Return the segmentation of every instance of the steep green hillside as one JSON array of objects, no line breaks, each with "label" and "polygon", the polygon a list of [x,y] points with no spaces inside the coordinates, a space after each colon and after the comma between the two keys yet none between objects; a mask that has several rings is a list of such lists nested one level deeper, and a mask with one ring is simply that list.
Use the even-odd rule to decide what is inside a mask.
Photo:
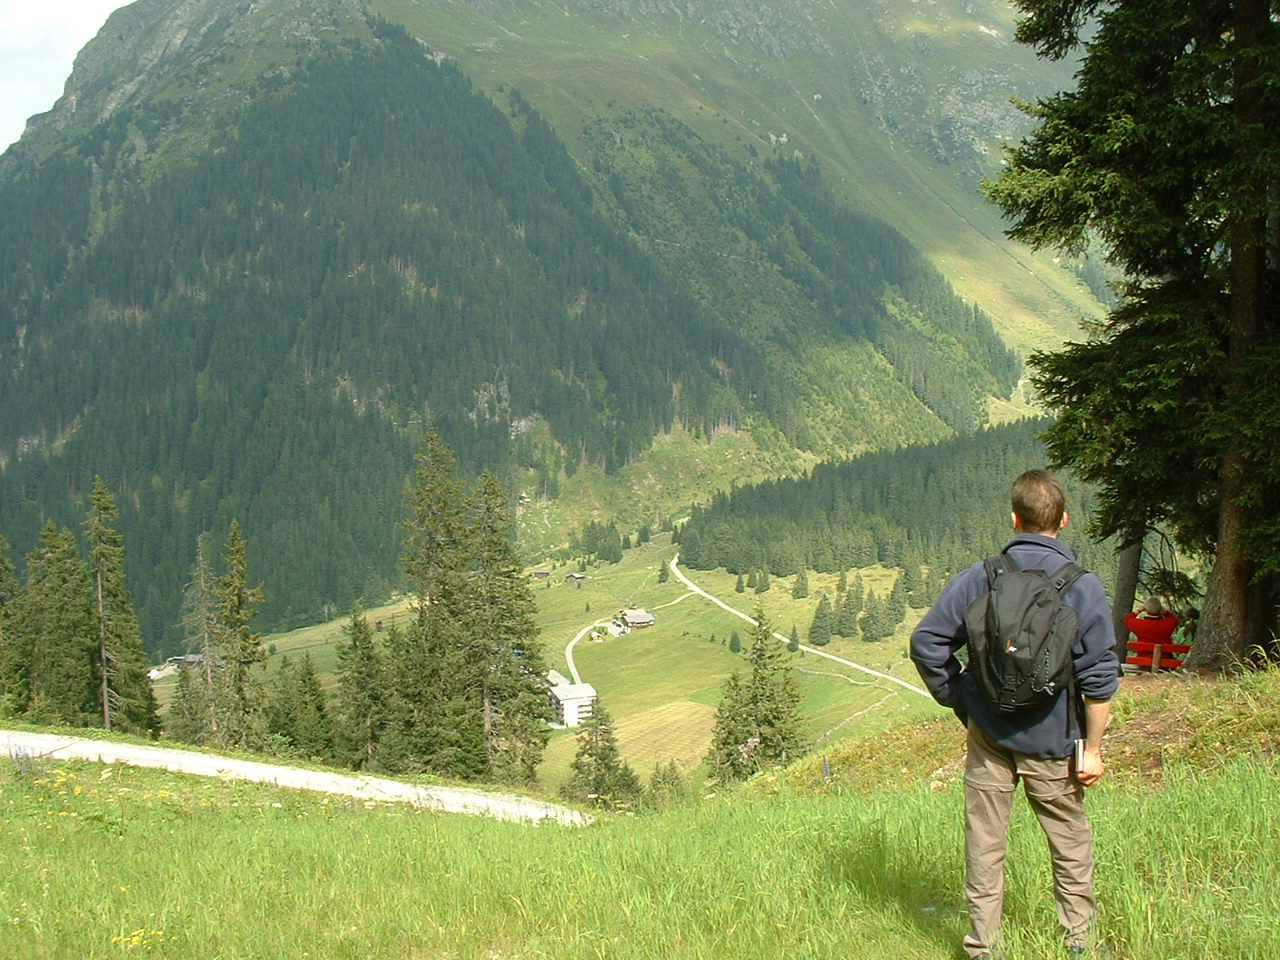
[{"label": "steep green hillside", "polygon": [[[1099,306],[1087,287],[1048,256],[1038,256],[1004,239],[998,213],[977,196],[977,179],[997,169],[1002,144],[1016,141],[1028,124],[1010,99],[1033,100],[1071,83],[1071,64],[1046,64],[1013,41],[1013,10],[1005,0],[828,0],[694,0],[684,3],[571,0],[567,3],[517,0],[445,4],[383,0],[377,8],[461,64],[487,90],[515,85],[554,123],[582,168],[593,168],[593,131],[604,128],[623,138],[626,115],[645,108],[663,110],[736,158],[755,162],[771,152],[820,160],[838,194],[855,208],[891,223],[938,266],[961,294],[993,315],[1000,333],[1019,351],[1055,345],[1076,332],[1079,317],[1096,315]],[[670,246],[680,235],[633,227],[658,255],[689,253]],[[713,248],[694,248],[704,262]]]},{"label": "steep green hillside", "polygon": [[496,104],[388,21],[366,20],[351,3],[305,6],[279,0],[268,4],[143,2],[118,13],[79,60],[69,97],[5,159],[0,177],[0,349],[0,526],[21,556],[46,516],[77,524],[91,477],[100,473],[117,494],[138,606],[152,650],[177,644],[177,604],[198,536],[240,519],[266,590],[263,627],[310,621],[328,605],[384,596],[397,580],[394,530],[410,454],[425,421],[437,424],[468,470],[496,468],[511,487],[550,491],[579,471],[617,471],[647,455],[655,438],[679,432],[704,440],[746,429],[778,465],[937,438],[982,423],[989,399],[1009,395],[1019,372],[984,312],[955,298],[944,279],[891,227],[839,203],[824,168],[782,142],[729,146],[636,95],[572,143],[591,159],[576,163],[531,97],[504,87]]}]

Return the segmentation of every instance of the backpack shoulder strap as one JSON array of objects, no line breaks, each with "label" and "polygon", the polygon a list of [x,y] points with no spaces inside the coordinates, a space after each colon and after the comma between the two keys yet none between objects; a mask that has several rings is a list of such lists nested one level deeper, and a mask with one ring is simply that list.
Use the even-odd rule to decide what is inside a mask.
[{"label": "backpack shoulder strap", "polygon": [[1087,572],[1074,562],[1067,562],[1054,574],[1052,583],[1060,598],[1064,595],[1077,580]]},{"label": "backpack shoulder strap", "polygon": [[1006,551],[1001,552],[985,560],[989,585],[993,586],[998,575],[1008,572],[1020,572],[1020,567]]}]

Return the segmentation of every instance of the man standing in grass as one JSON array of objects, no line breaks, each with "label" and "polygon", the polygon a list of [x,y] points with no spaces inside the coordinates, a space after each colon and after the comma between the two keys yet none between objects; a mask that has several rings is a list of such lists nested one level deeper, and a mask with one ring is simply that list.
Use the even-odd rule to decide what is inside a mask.
[{"label": "man standing in grass", "polygon": [[[1076,691],[1083,697],[1083,710],[1069,702],[1074,695],[1066,688],[1048,703],[1012,713],[1000,712],[979,689],[971,672],[963,670],[956,653],[969,641],[965,614],[971,602],[990,590],[986,564],[981,561],[951,580],[912,634],[911,655],[923,681],[939,704],[953,708],[968,730],[965,782],[966,894],[972,928],[963,945],[969,957],[990,957],[1001,921],[1008,825],[1014,792],[1019,781],[1048,840],[1051,851],[1055,899],[1069,954],[1084,955],[1096,914],[1091,833],[1084,806],[1084,788],[1099,782],[1104,770],[1100,744],[1119,680],[1111,615],[1102,582],[1086,572],[1066,590],[1062,601],[1076,613],[1079,631],[1072,650]],[[1062,485],[1049,473],[1034,469],[1017,478],[1012,489],[1013,538],[1004,550],[1021,571],[1042,570],[1052,576],[1075,557],[1058,536],[1069,520]],[[1083,752],[1073,761],[1076,739],[1084,738]]]}]

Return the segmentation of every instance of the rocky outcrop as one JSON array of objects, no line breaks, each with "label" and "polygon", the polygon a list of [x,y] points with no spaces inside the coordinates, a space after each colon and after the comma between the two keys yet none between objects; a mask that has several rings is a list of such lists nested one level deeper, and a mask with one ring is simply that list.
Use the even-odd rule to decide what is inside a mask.
[{"label": "rocky outcrop", "polygon": [[[160,94],[192,98],[207,94],[231,99],[245,93],[236,87],[235,72],[224,69],[234,50],[267,47],[274,42],[294,46],[313,45],[364,15],[360,0],[141,0],[112,13],[97,36],[78,54],[62,95],[50,111],[30,118],[21,143],[4,158],[7,166],[39,153],[68,129],[88,128],[134,102]],[[245,82],[257,79],[245,74]]]}]

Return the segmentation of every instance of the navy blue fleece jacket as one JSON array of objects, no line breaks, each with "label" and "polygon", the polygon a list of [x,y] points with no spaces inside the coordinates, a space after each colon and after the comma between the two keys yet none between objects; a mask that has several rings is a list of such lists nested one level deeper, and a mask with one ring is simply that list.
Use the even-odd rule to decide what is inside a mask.
[{"label": "navy blue fleece jacket", "polygon": [[[1074,740],[1083,736],[1083,719],[1078,709],[1071,710],[1069,727],[1066,692],[1046,707],[1005,715],[991,708],[968,673],[963,673],[956,652],[968,642],[964,613],[970,602],[989,589],[984,563],[980,561],[951,580],[911,635],[911,657],[934,700],[976,723],[989,738],[1011,750],[1039,757],[1067,757],[1072,753]],[[1063,600],[1078,613],[1080,632],[1074,647],[1076,685],[1080,694],[1093,700],[1108,701],[1118,689],[1118,661],[1114,650],[1115,638],[1110,609],[1103,585],[1096,575],[1086,573],[1069,589]],[[1035,534],[1019,534],[1005,547],[1022,570],[1041,569],[1051,574],[1076,557],[1058,538]]]}]

